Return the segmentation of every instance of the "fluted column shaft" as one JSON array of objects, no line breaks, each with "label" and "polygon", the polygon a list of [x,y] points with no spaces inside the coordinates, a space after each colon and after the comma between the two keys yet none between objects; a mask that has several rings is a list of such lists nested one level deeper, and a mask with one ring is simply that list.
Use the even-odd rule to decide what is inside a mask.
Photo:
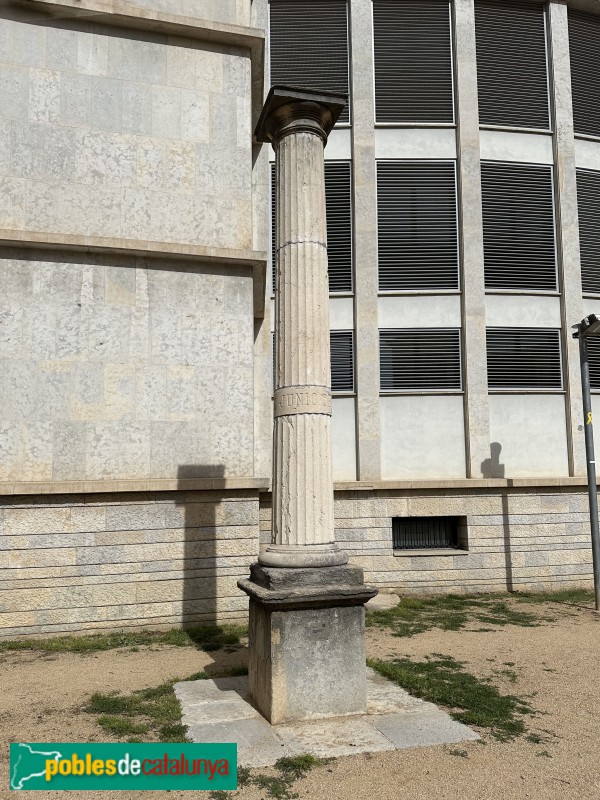
[{"label": "fluted column shaft", "polygon": [[323,112],[316,103],[290,103],[274,128],[273,145],[276,155],[276,194],[277,212],[275,310],[275,372],[272,542],[258,559],[264,565],[290,567],[334,566],[347,563],[347,556],[334,544],[333,487],[331,456],[331,388],[328,271],[324,171],[324,147],[328,134],[318,119]]}]

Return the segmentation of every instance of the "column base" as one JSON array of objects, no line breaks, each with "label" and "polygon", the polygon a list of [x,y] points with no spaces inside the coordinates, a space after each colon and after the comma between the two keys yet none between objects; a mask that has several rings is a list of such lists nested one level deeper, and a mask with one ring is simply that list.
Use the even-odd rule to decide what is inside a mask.
[{"label": "column base", "polygon": [[364,629],[364,603],[377,594],[377,590],[364,585],[362,569],[355,567],[329,567],[314,569],[274,569],[255,564],[251,568],[251,580],[240,580],[237,585],[250,596],[250,631],[249,688],[252,699],[260,713],[273,724],[294,721],[365,713],[367,708],[366,691]]},{"label": "column base", "polygon": [[341,566],[348,563],[348,554],[335,543],[320,545],[271,545],[259,554],[259,563],[265,566],[296,569],[301,568]]}]

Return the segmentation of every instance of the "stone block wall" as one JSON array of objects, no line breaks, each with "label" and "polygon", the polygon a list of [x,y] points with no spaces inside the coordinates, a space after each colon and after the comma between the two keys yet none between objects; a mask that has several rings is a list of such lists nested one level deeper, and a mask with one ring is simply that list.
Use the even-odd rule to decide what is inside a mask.
[{"label": "stone block wall", "polygon": [[[81,20],[67,20],[61,25],[31,23],[27,17],[9,19],[0,9],[0,229],[114,239],[127,239],[243,249],[252,247],[251,65],[248,49],[131,30],[109,29]],[[219,1],[210,5],[229,9],[225,17],[235,14],[235,4]]]},{"label": "stone block wall", "polygon": [[41,634],[133,628],[154,629],[185,625],[244,621],[247,617],[247,597],[236,587],[237,578],[246,576],[258,552],[258,493],[244,489],[236,492],[189,492],[44,497],[3,499],[0,508],[0,638]]},{"label": "stone block wall", "polygon": [[[335,491],[336,540],[351,555],[351,562],[365,569],[365,579],[379,588],[396,588],[408,593],[494,591],[559,588],[569,585],[592,585],[592,565],[587,494],[579,487],[533,487],[528,489],[464,490]],[[451,516],[466,517],[468,549],[446,554],[411,555],[409,551],[394,551],[392,544],[392,517]],[[261,544],[270,541],[271,508],[269,500],[264,495],[260,512]]]},{"label": "stone block wall", "polygon": [[0,482],[170,478],[253,474],[253,282],[250,268],[227,268],[164,260],[52,253],[0,248]]}]

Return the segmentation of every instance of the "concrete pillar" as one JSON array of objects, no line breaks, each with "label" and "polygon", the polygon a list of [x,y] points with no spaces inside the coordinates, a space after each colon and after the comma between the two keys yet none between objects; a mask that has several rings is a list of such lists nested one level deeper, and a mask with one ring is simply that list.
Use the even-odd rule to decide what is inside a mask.
[{"label": "concrete pillar", "polygon": [[578,218],[575,149],[572,109],[571,77],[568,26],[568,9],[565,3],[550,2],[548,6],[549,27],[552,73],[550,84],[553,90],[554,128],[554,155],[556,175],[557,236],[562,289],[561,298],[562,323],[566,336],[565,348],[566,360],[564,372],[567,392],[567,405],[566,409],[571,475],[582,476],[586,474],[584,435],[582,428],[582,399],[578,341],[570,337],[571,326],[579,322],[586,313],[583,307]]},{"label": "concrete pillar", "polygon": [[272,543],[251,568],[250,580],[240,580],[237,585],[250,596],[250,631],[249,688],[256,706],[271,723],[366,712],[366,689],[364,639],[364,603],[377,592],[364,585],[362,569],[347,566],[348,555],[339,549],[334,538],[330,431],[331,407],[326,224],[323,150],[327,137],[344,106],[347,98],[274,86],[269,94],[256,131],[257,140],[272,142],[276,155],[278,226],[276,234],[276,302],[275,321],[276,383],[274,408],[273,518]]},{"label": "concrete pillar", "polygon": [[459,161],[459,198],[462,222],[461,259],[463,275],[463,300],[462,304],[465,386],[465,417],[467,478],[482,477],[482,463],[490,460],[490,433],[487,376],[485,294],[480,150],[474,0],[456,0],[454,5],[455,21],[455,47],[457,98],[457,129]]},{"label": "concrete pillar", "polygon": [[372,0],[350,0],[350,44],[352,63],[352,154],[355,212],[354,250],[355,254],[355,279],[356,403],[358,467],[358,479],[362,481],[376,481],[381,479],[380,404],[378,308],[377,198],[374,119],[375,115]]}]

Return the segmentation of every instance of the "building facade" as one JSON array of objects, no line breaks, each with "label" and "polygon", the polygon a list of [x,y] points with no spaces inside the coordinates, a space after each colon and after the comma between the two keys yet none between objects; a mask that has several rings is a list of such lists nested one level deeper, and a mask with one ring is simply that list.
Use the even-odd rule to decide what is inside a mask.
[{"label": "building facade", "polygon": [[[536,588],[588,583],[592,578],[578,347],[570,327],[600,306],[600,1],[495,3],[488,0],[134,0],[29,0],[0,10],[0,381],[0,628],[4,636],[245,619],[247,598],[235,586],[270,535],[273,250],[272,155],[251,136],[270,82],[349,93],[349,102],[325,149],[330,284],[336,537],[372,584],[414,592]],[[592,384],[600,392],[600,351],[591,345]]]}]

